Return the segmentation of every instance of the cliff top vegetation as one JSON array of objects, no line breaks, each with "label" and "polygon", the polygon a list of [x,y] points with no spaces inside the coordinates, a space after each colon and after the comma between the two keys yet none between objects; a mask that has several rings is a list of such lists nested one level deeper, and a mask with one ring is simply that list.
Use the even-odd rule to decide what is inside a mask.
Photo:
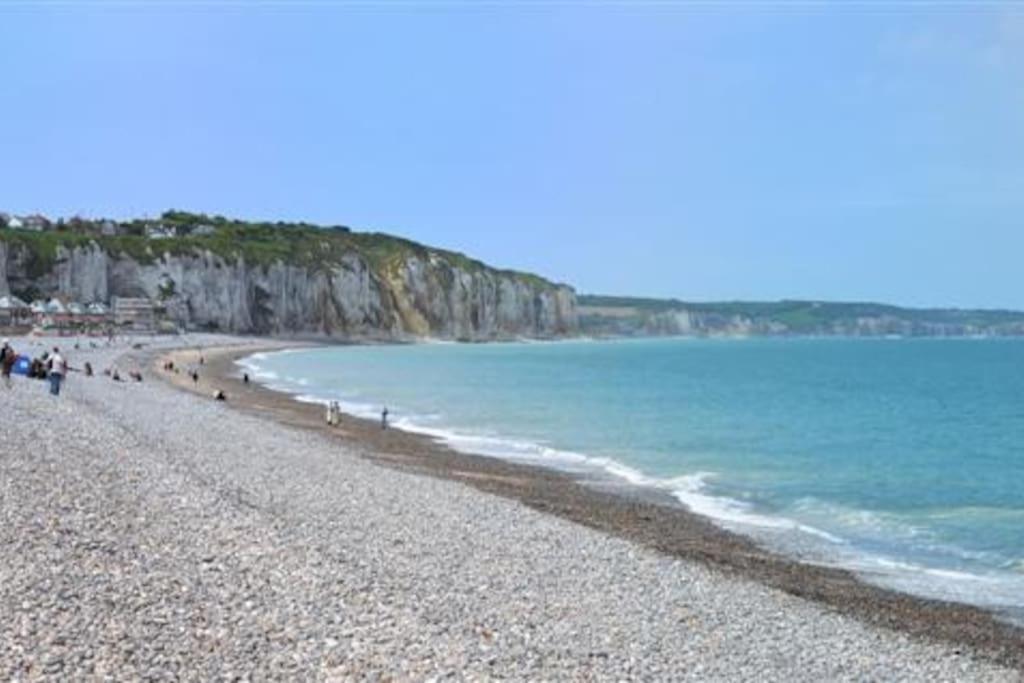
[{"label": "cliff top vegetation", "polygon": [[75,248],[94,243],[108,251],[129,256],[142,263],[152,263],[165,255],[178,256],[212,253],[231,263],[242,259],[245,263],[264,267],[279,262],[316,269],[335,267],[347,255],[355,252],[363,256],[377,273],[391,273],[411,258],[440,259],[452,266],[471,272],[487,270],[514,277],[537,288],[550,287],[552,283],[536,275],[507,269],[496,269],[458,252],[435,248],[381,232],[357,232],[344,225],[321,226],[304,222],[250,221],[171,209],[156,219],[145,218],[120,221],[76,217],[62,219],[29,229],[0,227],[0,240],[26,247],[29,254],[31,272],[41,274],[49,271],[58,257],[58,247]]}]

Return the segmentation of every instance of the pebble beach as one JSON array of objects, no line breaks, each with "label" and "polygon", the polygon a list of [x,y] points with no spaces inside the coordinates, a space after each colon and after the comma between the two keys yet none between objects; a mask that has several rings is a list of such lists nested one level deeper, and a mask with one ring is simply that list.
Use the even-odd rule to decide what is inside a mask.
[{"label": "pebble beach", "polygon": [[[99,374],[91,379],[72,372],[60,397],[49,396],[45,383],[17,377],[11,391],[0,391],[0,677],[6,680],[431,680],[779,680],[1021,681],[1020,671],[954,643],[933,641],[865,622],[830,607],[696,561],[669,555],[459,482],[383,466],[366,441],[335,439],[231,405],[179,389],[150,369],[158,355],[186,342],[166,338],[133,350],[128,344],[67,352],[72,367],[90,361]],[[190,348],[253,344],[259,341],[199,335],[186,340]],[[113,382],[100,371],[112,365],[144,371],[144,382]]]}]

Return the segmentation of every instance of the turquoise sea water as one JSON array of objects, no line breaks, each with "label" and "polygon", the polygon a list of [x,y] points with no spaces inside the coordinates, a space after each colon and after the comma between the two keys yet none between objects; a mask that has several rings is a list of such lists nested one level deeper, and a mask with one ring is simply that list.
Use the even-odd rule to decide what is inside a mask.
[{"label": "turquoise sea water", "polygon": [[307,400],[339,399],[348,411],[375,417],[386,404],[396,424],[433,434],[464,450],[576,470],[596,470],[635,484],[662,487],[699,512],[812,560],[852,567],[871,580],[920,594],[975,603],[1019,614],[1024,605],[1024,340],[763,339],[725,340],[664,339],[596,342],[340,347],[257,355],[243,361],[257,379]]}]

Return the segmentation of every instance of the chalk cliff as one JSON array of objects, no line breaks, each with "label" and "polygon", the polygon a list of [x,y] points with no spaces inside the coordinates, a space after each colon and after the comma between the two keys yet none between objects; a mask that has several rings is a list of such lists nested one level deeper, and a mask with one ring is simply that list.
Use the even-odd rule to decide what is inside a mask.
[{"label": "chalk cliff", "polygon": [[187,328],[247,333],[321,335],[350,339],[401,340],[428,337],[473,341],[527,337],[558,337],[577,332],[574,290],[528,274],[494,269],[465,256],[379,235],[317,234],[307,230],[298,238],[307,242],[303,250],[268,256],[265,249],[234,248],[223,240],[150,240],[143,237],[103,238],[0,230],[0,295],[12,292],[26,298],[62,297],[81,302],[108,302],[114,297],[149,297],[163,308],[167,319]]}]

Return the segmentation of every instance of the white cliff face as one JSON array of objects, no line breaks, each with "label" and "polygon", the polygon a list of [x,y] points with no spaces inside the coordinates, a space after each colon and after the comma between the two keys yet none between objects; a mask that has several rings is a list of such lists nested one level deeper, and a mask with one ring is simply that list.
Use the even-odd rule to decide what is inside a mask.
[{"label": "white cliff face", "polygon": [[442,254],[429,252],[427,257],[409,256],[376,272],[357,250],[346,253],[332,265],[311,268],[278,262],[267,265],[246,264],[243,260],[227,260],[209,251],[183,255],[165,254],[143,263],[123,254],[111,254],[95,244],[70,250],[60,248],[52,267],[44,273],[32,272],[32,258],[20,247],[0,243],[0,291],[33,289],[43,296],[59,295],[82,302],[107,301],[116,296],[147,297],[164,306],[168,318],[188,328],[264,334],[312,334],[354,339],[409,339],[423,337],[475,340],[568,335],[576,332],[575,293],[568,287],[552,285],[524,276],[452,262]]},{"label": "white cliff face", "polygon": [[577,327],[575,315],[575,295],[571,288],[551,285],[541,286],[527,278],[489,269],[469,268],[463,265],[450,263],[438,254],[429,258],[409,257],[393,269],[388,278],[397,299],[396,309],[402,321],[402,328],[414,334],[430,334],[447,338],[473,340],[497,339],[518,336],[559,336],[575,333]]},{"label": "white cliff face", "polygon": [[4,296],[10,294],[7,273],[8,247],[5,242],[0,242],[0,296]]},{"label": "white cliff face", "polygon": [[87,247],[77,247],[71,250],[59,246],[54,270],[57,290],[61,292],[74,292],[74,300],[89,302],[106,301],[109,289],[107,279],[107,254],[94,244]]}]

